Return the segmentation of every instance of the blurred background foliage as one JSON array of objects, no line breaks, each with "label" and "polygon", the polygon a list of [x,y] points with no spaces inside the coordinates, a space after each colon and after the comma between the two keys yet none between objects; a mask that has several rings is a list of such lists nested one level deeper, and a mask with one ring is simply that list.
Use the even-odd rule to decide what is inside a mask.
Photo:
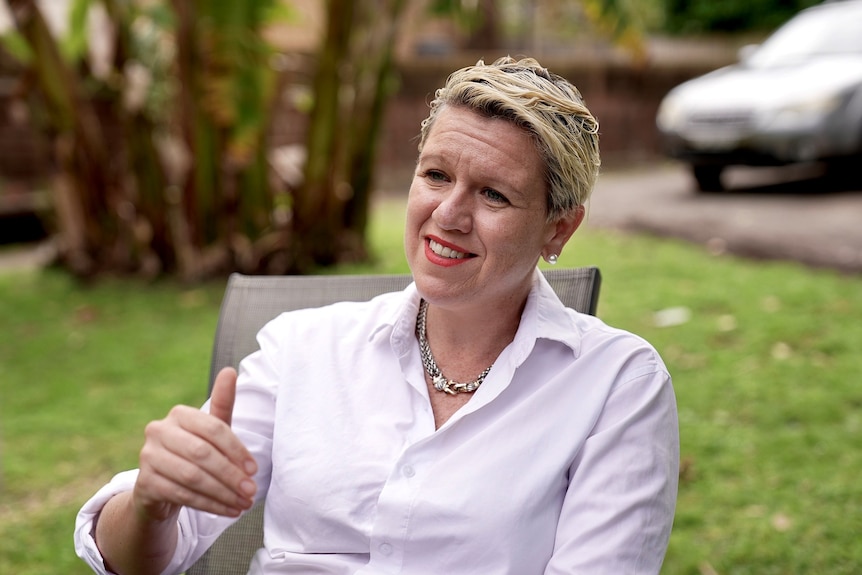
[{"label": "blurred background foliage", "polygon": [[[364,211],[370,183],[374,140],[388,83],[394,32],[405,2],[352,2],[328,0],[325,13],[336,15],[324,26],[309,77],[296,77],[297,66],[288,55],[277,51],[267,32],[295,17],[291,3],[274,0],[121,1],[117,0],[71,0],[65,35],[58,35],[50,28],[40,4],[26,0],[6,0],[16,31],[7,37],[6,48],[23,65],[29,103],[51,140],[51,154],[56,171],[52,187],[61,263],[76,276],[89,277],[108,272],[152,277],[170,272],[190,281],[235,270],[262,273],[304,272],[317,266],[364,256]],[[307,83],[313,96],[307,110],[310,120],[305,147],[313,152],[302,166],[302,177],[280,178],[273,168],[269,141],[284,85],[289,81]]]},{"label": "blurred background foliage", "polygon": [[662,28],[665,32],[676,34],[687,34],[713,32],[768,31],[777,27],[802,9],[821,3],[820,0],[723,0],[719,2],[712,0],[663,0],[664,6]]},{"label": "blurred background foliage", "polygon": [[[773,27],[813,0],[578,0],[409,0],[69,0],[61,33],[50,26],[45,11],[55,1],[5,0],[12,25],[3,36],[2,49],[21,69],[18,91],[29,107],[29,116],[49,142],[52,235],[57,238],[58,262],[76,277],[89,278],[108,273],[150,278],[171,274],[192,282],[238,270],[247,273],[307,273],[333,264],[365,261],[369,203],[376,183],[377,148],[387,103],[399,85],[393,68],[410,13],[419,55],[453,51],[537,54],[552,44],[559,52],[592,43],[621,47],[633,61],[644,61],[646,38],[652,35],[756,30]],[[302,144],[287,146],[278,138],[285,127],[302,133]],[[311,30],[312,40],[299,49],[288,40]],[[308,21],[306,10],[311,5],[321,16],[319,22]],[[299,113],[285,119],[286,106]]]}]

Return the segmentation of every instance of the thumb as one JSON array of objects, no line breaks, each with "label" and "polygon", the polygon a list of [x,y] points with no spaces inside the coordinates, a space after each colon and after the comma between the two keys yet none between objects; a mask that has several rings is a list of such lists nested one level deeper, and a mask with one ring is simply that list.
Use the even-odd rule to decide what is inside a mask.
[{"label": "thumb", "polygon": [[210,404],[210,414],[221,420],[230,427],[236,391],[237,374],[234,368],[230,367],[224,367],[217,375],[214,381]]}]

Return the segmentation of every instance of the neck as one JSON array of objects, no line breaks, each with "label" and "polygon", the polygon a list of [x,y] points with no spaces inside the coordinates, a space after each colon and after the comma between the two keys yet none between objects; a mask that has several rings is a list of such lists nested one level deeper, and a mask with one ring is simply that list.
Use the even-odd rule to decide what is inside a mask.
[{"label": "neck", "polygon": [[484,349],[500,347],[500,342],[504,342],[502,348],[513,340],[519,326],[523,305],[515,307],[507,306],[496,307],[492,310],[472,311],[460,309],[448,309],[429,302],[427,324],[434,340],[441,340],[453,346],[469,348],[479,351]]},{"label": "neck", "polygon": [[[460,309],[450,309],[439,305],[429,304],[426,311],[426,337],[433,356],[439,368],[447,378],[465,382],[471,381],[495,362],[500,353],[513,340],[519,325],[524,302],[518,305],[514,303],[495,308],[495,312],[483,311],[470,312]],[[500,313],[503,309],[506,313]]]}]

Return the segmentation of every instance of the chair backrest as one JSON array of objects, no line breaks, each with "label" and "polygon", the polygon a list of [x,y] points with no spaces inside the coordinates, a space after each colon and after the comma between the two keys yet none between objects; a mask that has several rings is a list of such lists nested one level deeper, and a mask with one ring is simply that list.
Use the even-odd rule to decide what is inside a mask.
[{"label": "chair backrest", "polygon": [[[256,335],[265,323],[282,312],[305,308],[317,307],[340,301],[364,301],[383,293],[401,290],[413,280],[409,275],[273,276],[250,276],[234,274],[229,279],[222,304],[213,349],[209,383],[210,389],[217,371],[227,366],[237,367],[241,359],[257,349]],[[258,504],[223,533],[201,559],[188,571],[186,575],[245,575],[255,551],[263,545],[263,504]],[[602,276],[596,267],[545,270],[543,273],[565,306],[595,316]]]}]

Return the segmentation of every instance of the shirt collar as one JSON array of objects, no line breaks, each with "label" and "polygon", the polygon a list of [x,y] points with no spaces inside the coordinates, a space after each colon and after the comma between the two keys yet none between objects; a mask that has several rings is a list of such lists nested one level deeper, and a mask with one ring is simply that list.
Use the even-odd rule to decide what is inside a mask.
[{"label": "shirt collar", "polygon": [[420,298],[415,283],[411,282],[401,293],[401,297],[390,298],[380,310],[369,334],[369,342],[379,337],[389,336],[397,355],[402,356],[407,354],[415,340],[414,336]]},{"label": "shirt collar", "polygon": [[513,369],[522,364],[532,352],[538,340],[547,340],[561,343],[570,349],[576,358],[580,352],[580,337],[570,311],[566,309],[538,267],[534,272],[532,288],[526,302],[519,327],[508,353],[501,355]]},{"label": "shirt collar", "polygon": [[522,322],[530,316],[535,317],[536,325],[535,337],[561,342],[570,348],[575,356],[579,355],[581,342],[580,331],[577,327],[573,310],[566,308],[541,271],[537,268],[534,275],[534,282],[528,303],[530,305],[530,299],[535,299],[535,314],[527,314],[526,307]]},{"label": "shirt collar", "polygon": [[[565,307],[541,272],[537,267],[534,273],[533,282],[515,339],[516,346],[522,348],[525,353],[529,353],[537,339],[545,339],[562,343],[571,349],[576,358],[580,350],[580,336],[571,312]],[[411,283],[401,293],[403,297],[390,299],[390,305],[383,306],[369,335],[369,342],[379,336],[390,334],[396,353],[400,356],[407,354],[415,341],[414,333],[420,298],[415,284]]]}]

